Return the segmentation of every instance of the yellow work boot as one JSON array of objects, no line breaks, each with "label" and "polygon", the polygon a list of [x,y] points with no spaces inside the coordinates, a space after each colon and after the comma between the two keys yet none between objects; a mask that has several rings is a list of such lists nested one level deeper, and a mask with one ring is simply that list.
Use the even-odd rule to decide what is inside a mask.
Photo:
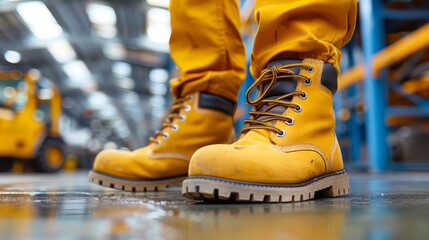
[{"label": "yellow work boot", "polygon": [[234,103],[222,97],[206,93],[195,93],[175,100],[171,112],[166,119],[161,129],[151,138],[148,146],[133,151],[111,150],[104,150],[97,155],[94,164],[93,169],[89,174],[89,180],[94,183],[108,187],[128,191],[156,191],[171,185],[180,184],[187,176],[189,161],[193,153],[198,149],[209,144],[224,143],[232,143],[235,139],[232,116],[235,109]]},{"label": "yellow work boot", "polygon": [[[254,107],[250,113],[251,119],[245,121],[246,126],[242,129],[240,140],[230,145],[213,145],[201,148],[192,157],[189,169],[189,177],[183,182],[182,192],[185,197],[200,200],[215,200],[273,202],[291,202],[312,199],[316,196],[337,196],[349,193],[349,178],[343,167],[341,151],[335,133],[335,121],[332,98],[337,88],[337,73],[332,65],[316,59],[306,59],[304,60],[278,60],[270,63],[247,92],[247,102]],[[258,88],[258,96],[254,99],[250,99],[251,93]]]}]

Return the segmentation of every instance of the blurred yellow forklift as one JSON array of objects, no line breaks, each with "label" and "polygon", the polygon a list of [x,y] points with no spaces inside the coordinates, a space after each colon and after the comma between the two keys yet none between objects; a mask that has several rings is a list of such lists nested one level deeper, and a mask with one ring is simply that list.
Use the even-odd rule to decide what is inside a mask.
[{"label": "blurred yellow forklift", "polygon": [[66,146],[59,133],[59,124],[61,113],[61,97],[58,88],[52,83],[47,80],[42,81],[40,72],[36,70],[17,70],[5,71],[0,69],[0,172],[9,171],[17,159],[21,161],[26,165],[38,172],[56,172],[62,169],[66,158]]}]

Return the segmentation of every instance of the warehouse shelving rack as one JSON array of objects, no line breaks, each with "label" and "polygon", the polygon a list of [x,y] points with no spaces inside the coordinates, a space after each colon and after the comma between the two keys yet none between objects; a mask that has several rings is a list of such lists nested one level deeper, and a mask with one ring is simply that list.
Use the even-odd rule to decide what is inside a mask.
[{"label": "warehouse shelving rack", "polygon": [[[365,75],[363,86],[364,92],[360,93],[356,85],[346,89],[346,93],[350,95],[353,99],[348,101],[356,102],[356,99],[364,98],[366,105],[366,115],[365,121],[368,168],[370,171],[379,172],[390,170],[429,169],[429,163],[395,163],[391,162],[390,149],[388,142],[388,128],[386,122],[387,116],[412,116],[429,117],[429,101],[416,95],[402,93],[399,87],[391,87],[400,93],[416,105],[403,107],[391,106],[387,105],[387,83],[384,76],[383,71],[378,75],[374,74],[373,64],[373,60],[374,55],[386,46],[385,37],[385,20],[424,20],[429,22],[429,3],[427,8],[400,10],[393,10],[385,7],[385,1],[377,0],[360,0],[360,23],[362,40],[362,47],[365,65],[364,69]],[[352,166],[362,166],[361,160],[362,158],[361,150],[362,142],[364,138],[361,133],[362,123],[360,118],[355,111],[351,111],[350,121],[348,126],[350,130],[350,153]],[[344,50],[348,52],[347,56],[349,65],[354,65],[353,50],[351,45]],[[343,99],[342,104],[346,104]]]}]

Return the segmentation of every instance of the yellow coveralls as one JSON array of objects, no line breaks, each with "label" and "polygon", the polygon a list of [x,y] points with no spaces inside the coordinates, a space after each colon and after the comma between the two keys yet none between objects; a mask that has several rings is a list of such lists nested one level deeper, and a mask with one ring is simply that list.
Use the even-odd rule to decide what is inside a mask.
[{"label": "yellow coveralls", "polygon": [[[234,0],[172,0],[170,4],[172,31],[170,42],[171,56],[180,69],[180,76],[171,82],[171,90],[176,97],[199,91],[215,94],[236,101],[239,88],[245,77],[245,53],[243,44],[240,34],[240,22],[238,2]],[[284,58],[302,59],[307,58],[315,58],[333,64],[339,73],[340,50],[350,39],[354,31],[356,18],[356,0],[256,0],[254,15],[258,27],[251,56],[251,73],[256,78],[269,62],[275,59]]]}]

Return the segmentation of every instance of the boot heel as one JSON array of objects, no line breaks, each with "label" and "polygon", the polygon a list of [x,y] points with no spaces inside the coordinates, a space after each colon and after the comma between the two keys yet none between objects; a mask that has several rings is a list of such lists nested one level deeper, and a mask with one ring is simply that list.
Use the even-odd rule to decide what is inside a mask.
[{"label": "boot heel", "polygon": [[335,197],[345,195],[350,193],[350,190],[349,177],[347,173],[345,173],[331,180],[331,185],[328,187],[324,189],[320,190],[316,192],[316,197]]}]

